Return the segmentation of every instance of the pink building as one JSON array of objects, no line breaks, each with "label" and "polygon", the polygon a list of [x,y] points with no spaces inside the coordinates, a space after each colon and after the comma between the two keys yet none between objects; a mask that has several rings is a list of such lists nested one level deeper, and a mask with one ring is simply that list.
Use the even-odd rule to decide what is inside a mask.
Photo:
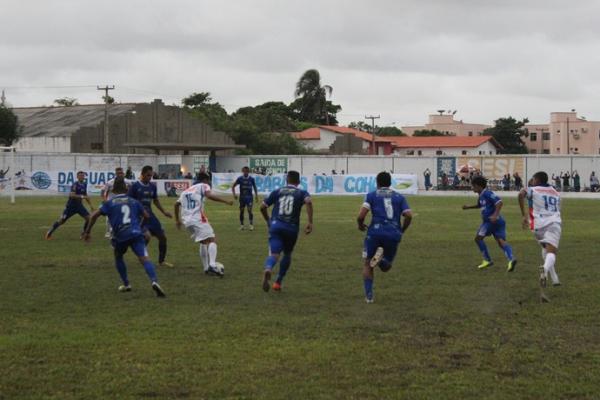
[{"label": "pink building", "polygon": [[448,114],[438,114],[429,115],[429,122],[422,126],[405,126],[400,129],[407,135],[412,136],[416,130],[436,130],[452,136],[481,136],[485,129],[491,127],[491,125],[471,123],[466,123],[461,120],[454,120],[454,113]]}]

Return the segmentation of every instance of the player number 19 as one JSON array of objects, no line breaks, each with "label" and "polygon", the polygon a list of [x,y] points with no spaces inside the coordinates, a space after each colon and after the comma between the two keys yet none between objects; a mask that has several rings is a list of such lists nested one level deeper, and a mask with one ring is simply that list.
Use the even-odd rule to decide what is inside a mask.
[{"label": "player number 19", "polygon": [[548,196],[544,195],[543,197],[545,205],[545,209],[554,212],[558,211],[558,200],[556,197],[552,196]]}]

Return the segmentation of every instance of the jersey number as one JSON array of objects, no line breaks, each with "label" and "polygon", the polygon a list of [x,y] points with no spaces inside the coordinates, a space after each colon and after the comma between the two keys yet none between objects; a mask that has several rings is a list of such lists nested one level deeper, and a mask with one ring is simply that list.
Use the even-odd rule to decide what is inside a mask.
[{"label": "jersey number", "polygon": [[394,212],[392,204],[392,199],[390,198],[385,198],[383,199],[385,211],[386,213],[387,219],[392,220],[394,215]]},{"label": "jersey number", "polygon": [[187,205],[187,209],[190,210],[195,209],[196,207],[196,201],[192,198],[192,194],[186,194]]},{"label": "jersey number", "polygon": [[293,211],[294,200],[293,196],[287,196],[281,197],[279,200],[279,214],[282,215],[291,215]]},{"label": "jersey number", "polygon": [[545,204],[545,209],[552,212],[557,212],[558,210],[558,204],[559,202],[557,198],[553,196],[548,196],[544,195],[543,197]]},{"label": "jersey number", "polygon": [[129,224],[131,223],[130,212],[131,214],[130,207],[127,205],[122,205],[121,207],[122,217],[122,221],[125,226],[125,224]]}]

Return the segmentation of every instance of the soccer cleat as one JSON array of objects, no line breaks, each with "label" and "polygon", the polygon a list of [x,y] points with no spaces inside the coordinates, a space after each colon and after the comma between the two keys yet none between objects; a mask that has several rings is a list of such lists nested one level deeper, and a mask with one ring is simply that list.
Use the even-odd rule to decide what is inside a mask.
[{"label": "soccer cleat", "polygon": [[244,225],[240,225],[239,229],[240,231],[244,231],[245,230],[245,226]]},{"label": "soccer cleat", "polygon": [[249,225],[249,229],[250,231],[254,231],[254,226],[253,225]]},{"label": "soccer cleat", "polygon": [[106,232],[104,237],[107,239],[111,239],[112,238],[112,234],[110,232]]},{"label": "soccer cleat", "polygon": [[553,287],[557,287],[561,286],[561,283],[559,282],[555,282],[554,284],[553,282]]},{"label": "soccer cleat", "polygon": [[276,281],[272,285],[272,289],[277,292],[280,292],[282,288],[282,287],[281,283],[280,283]]},{"label": "soccer cleat", "polygon": [[218,270],[211,266],[209,266],[207,270],[206,269],[205,274],[213,276],[218,276],[222,278],[224,275],[224,273]]},{"label": "soccer cleat", "polygon": [[379,263],[383,257],[384,251],[385,250],[381,247],[378,247],[374,255],[371,259],[369,264],[371,268],[375,268]]},{"label": "soccer cleat", "polygon": [[483,261],[477,268],[481,270],[481,269],[485,269],[489,267],[493,266],[493,262],[492,261],[484,260]]},{"label": "soccer cleat", "polygon": [[371,304],[374,303],[374,298],[370,298],[366,297],[365,300],[367,304]]},{"label": "soccer cleat", "polygon": [[509,272],[513,272],[517,264],[517,260],[515,258],[508,263],[507,271]]},{"label": "soccer cleat", "polygon": [[129,285],[122,285],[118,287],[118,291],[121,292],[128,292],[132,291],[132,287]]},{"label": "soccer cleat", "polygon": [[48,230],[48,232],[46,232],[45,237],[44,235],[45,240],[52,240],[51,234]]},{"label": "soccer cleat", "polygon": [[155,292],[157,296],[162,298],[166,297],[166,296],[163,290],[157,282],[153,282],[152,284],[152,288]]},{"label": "soccer cleat", "polygon": [[270,288],[271,270],[267,269],[265,269],[263,275],[262,287],[263,291],[268,292]]},{"label": "soccer cleat", "polygon": [[543,266],[540,266],[539,269],[540,273],[540,277],[539,279],[541,288],[546,288],[547,284],[547,277],[544,270]]},{"label": "soccer cleat", "polygon": [[174,264],[164,261],[160,263],[159,262],[159,266],[163,267],[167,267],[172,268],[174,267]]}]

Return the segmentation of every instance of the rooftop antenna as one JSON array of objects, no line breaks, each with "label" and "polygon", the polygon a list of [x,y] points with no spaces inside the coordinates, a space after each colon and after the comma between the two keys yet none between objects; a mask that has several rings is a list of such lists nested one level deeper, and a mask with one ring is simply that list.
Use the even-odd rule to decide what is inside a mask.
[{"label": "rooftop antenna", "polygon": [[454,110],[452,113],[452,115],[455,115],[457,112],[457,110]]},{"label": "rooftop antenna", "polygon": [[437,111],[440,115],[444,115],[442,114],[446,111],[444,110],[437,110]]}]

